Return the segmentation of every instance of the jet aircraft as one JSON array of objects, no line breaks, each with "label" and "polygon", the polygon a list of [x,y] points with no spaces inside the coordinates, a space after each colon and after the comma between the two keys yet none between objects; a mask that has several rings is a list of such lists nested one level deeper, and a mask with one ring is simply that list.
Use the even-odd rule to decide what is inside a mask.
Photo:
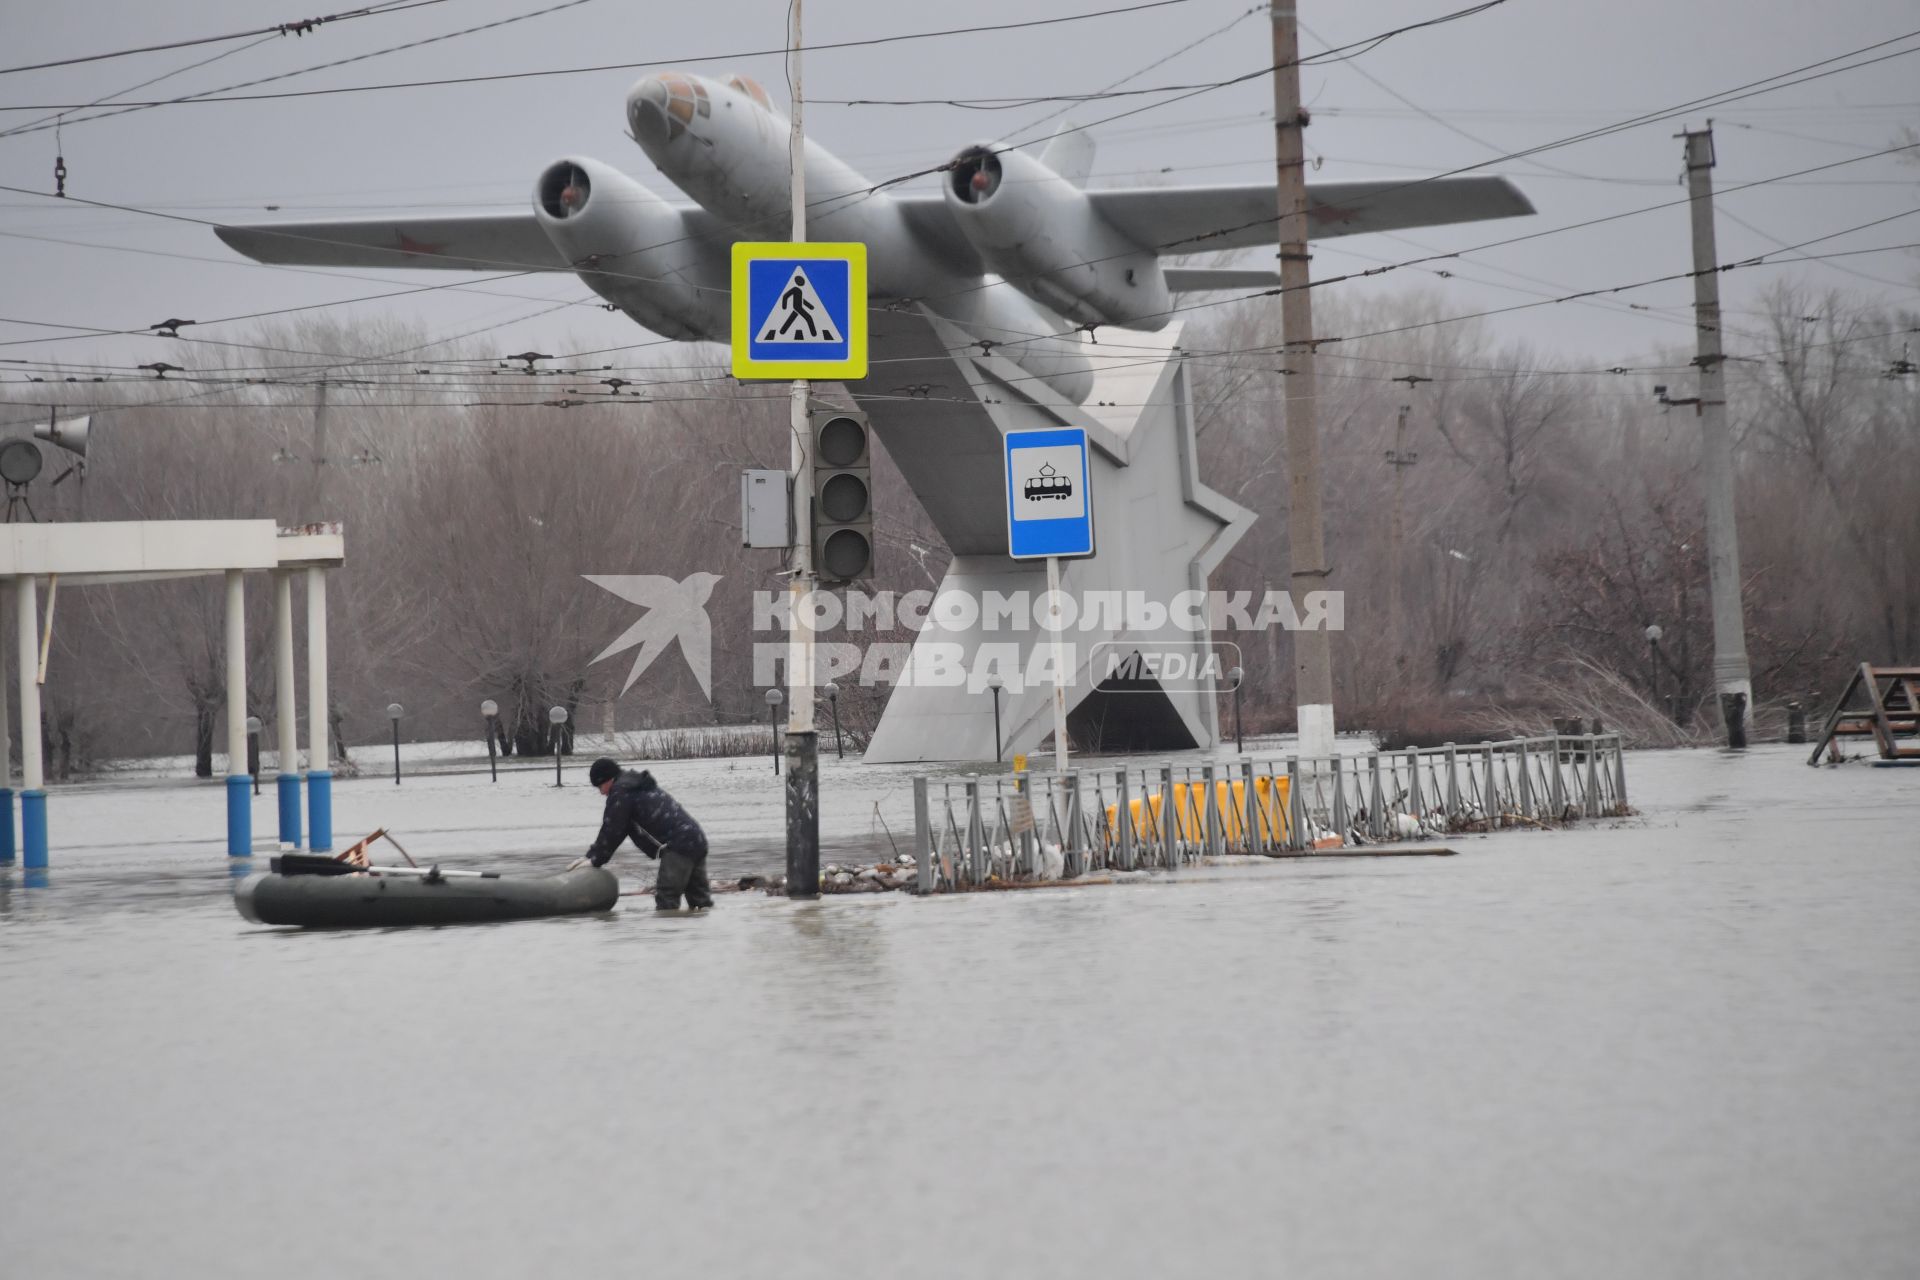
[{"label": "jet aircraft", "polygon": [[[1166,260],[1275,243],[1277,198],[1273,184],[1089,188],[1094,145],[1086,132],[1062,132],[1035,153],[986,142],[966,147],[941,172],[938,192],[877,185],[809,137],[803,154],[809,240],[865,242],[872,305],[920,304],[1001,353],[1070,402],[1084,403],[1094,382],[1084,342],[1102,326],[1151,331],[1169,323],[1176,294],[1273,285],[1272,272],[1181,267]],[[629,136],[694,205],[673,204],[614,166],[583,156],[561,157],[538,175],[528,211],[222,226],[216,232],[229,246],[260,262],[327,266],[573,272],[601,297],[649,330],[672,339],[726,343],[730,337],[730,245],[737,240],[786,240],[790,231],[789,122],[753,79],[670,72],[644,77],[627,94]],[[1318,238],[1523,215],[1534,211],[1525,196],[1503,177],[1469,177],[1310,184],[1310,236]],[[876,334],[873,359],[885,361],[884,335]]]}]

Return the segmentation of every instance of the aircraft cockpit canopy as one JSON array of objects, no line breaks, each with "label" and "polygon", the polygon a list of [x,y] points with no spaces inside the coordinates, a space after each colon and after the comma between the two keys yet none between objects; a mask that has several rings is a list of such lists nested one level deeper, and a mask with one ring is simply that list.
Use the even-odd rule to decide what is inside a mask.
[{"label": "aircraft cockpit canopy", "polygon": [[750,98],[769,111],[772,109],[770,99],[764,87],[757,81],[740,73],[730,73],[724,77],[723,82],[738,92]]},{"label": "aircraft cockpit canopy", "polygon": [[695,117],[706,118],[711,116],[711,105],[706,86],[696,78],[670,72],[651,77],[640,86],[631,107],[633,117],[632,124],[636,134],[643,132],[643,102],[657,112],[659,121],[664,122],[667,142],[675,140],[691,126]]}]

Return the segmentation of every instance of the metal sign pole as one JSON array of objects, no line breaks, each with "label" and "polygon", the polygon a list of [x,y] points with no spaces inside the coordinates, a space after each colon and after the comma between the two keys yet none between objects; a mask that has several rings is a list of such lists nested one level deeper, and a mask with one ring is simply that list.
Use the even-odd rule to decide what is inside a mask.
[{"label": "metal sign pole", "polygon": [[[819,893],[818,800],[818,760],[813,681],[814,637],[809,604],[815,585],[812,503],[813,471],[808,410],[809,381],[797,378],[792,385],[791,414],[793,474],[794,563],[790,586],[790,633],[788,663],[788,732],[786,741],[787,895],[791,898],[813,897]],[[804,243],[806,232],[801,36],[803,0],[792,0],[789,60],[792,93],[790,145],[791,242]]]},{"label": "metal sign pole", "polygon": [[1065,773],[1068,763],[1068,750],[1066,712],[1066,673],[1061,622],[1059,556],[1048,556],[1046,561],[1049,598],[1050,642],[1055,681],[1053,695],[1053,722],[1055,741],[1055,772]]},{"label": "metal sign pole", "polygon": [[1065,772],[1069,757],[1065,686],[1070,675],[1063,636],[1065,620],[1061,602],[1060,559],[1063,555],[1081,557],[1094,555],[1093,513],[1087,433],[1082,427],[1009,432],[1004,438],[1009,557],[1015,560],[1046,559],[1050,657],[1054,671],[1053,714],[1056,771]]}]

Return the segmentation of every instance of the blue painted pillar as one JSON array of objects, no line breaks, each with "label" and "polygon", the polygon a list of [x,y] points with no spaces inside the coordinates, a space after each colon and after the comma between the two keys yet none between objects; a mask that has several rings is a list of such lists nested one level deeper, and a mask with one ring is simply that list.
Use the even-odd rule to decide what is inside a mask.
[{"label": "blue painted pillar", "polygon": [[233,857],[252,857],[251,777],[247,770],[245,612],[244,573],[231,568],[225,574],[226,596],[225,627],[226,705],[229,772],[226,779],[228,854]]},{"label": "blue painted pillar", "polygon": [[47,823],[46,794],[44,790],[33,788],[21,791],[21,833],[24,855],[23,866],[28,869],[45,869],[49,864],[49,849]]},{"label": "blue painted pillar", "polygon": [[298,772],[297,701],[292,591],[292,571],[282,570],[274,573],[274,640],[277,747],[278,841],[284,849],[299,849],[301,842],[301,798]]},{"label": "blue painted pillar", "polygon": [[301,784],[299,774],[283,771],[277,776],[278,816],[279,843],[288,848],[299,849],[302,837]]},{"label": "blue painted pillar", "polygon": [[40,689],[37,679],[39,636],[37,605],[37,580],[25,576],[15,579],[15,612],[21,735],[21,839],[26,869],[44,869],[48,864],[48,838],[42,752]]},{"label": "blue painted pillar", "polygon": [[315,853],[330,852],[332,847],[331,782],[330,771],[312,770],[307,774],[308,796],[308,817],[310,848]]},{"label": "blue painted pillar", "polygon": [[310,566],[306,571],[307,581],[309,771],[307,775],[309,847],[315,853],[332,851],[332,825],[329,723],[326,587],[325,569]]},{"label": "blue painted pillar", "polygon": [[231,857],[246,858],[252,856],[251,776],[244,774],[229,774],[226,779],[227,805],[227,830],[228,852]]},{"label": "blue painted pillar", "polygon": [[[13,794],[10,784],[12,773],[9,703],[5,670],[5,651],[9,647],[6,639],[7,629],[4,623],[4,604],[0,604],[0,802],[5,806],[4,823],[0,823],[0,865],[11,865],[16,859]],[[0,584],[0,602],[6,601],[5,590],[12,589],[12,583]]]}]

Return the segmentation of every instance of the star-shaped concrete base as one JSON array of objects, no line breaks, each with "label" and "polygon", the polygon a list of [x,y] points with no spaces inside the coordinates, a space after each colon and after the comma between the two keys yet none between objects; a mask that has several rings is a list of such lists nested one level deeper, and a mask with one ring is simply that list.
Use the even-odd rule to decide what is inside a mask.
[{"label": "star-shaped concrete base", "polygon": [[[1158,334],[1117,333],[1115,346],[1087,345],[1097,376],[1086,406],[1073,404],[1000,355],[984,354],[965,331],[925,310],[877,318],[872,339],[876,374],[850,388],[870,415],[876,432],[956,555],[940,591],[1045,594],[1045,562],[1016,562],[1007,557],[1002,437],[1010,431],[1070,425],[1088,428],[1097,554],[1062,564],[1062,590],[1084,604],[1104,593],[1135,593],[1164,609],[1182,592],[1207,590],[1208,576],[1252,524],[1253,514],[1204,485],[1198,477],[1189,386],[1175,326]],[[1219,732],[1213,680],[1103,679],[1108,651],[1205,656],[1211,636],[1166,621],[1154,628],[1130,626],[1103,610],[1090,630],[1079,620],[1062,637],[1072,648],[1068,736],[1134,751],[1213,746]],[[1044,660],[1052,637],[1028,617],[1020,630],[980,623],[952,631],[930,621],[914,646],[917,666],[930,645],[954,646],[973,678],[964,684],[907,684],[895,689],[865,756],[874,762],[993,759],[995,707],[978,662],[985,646],[1018,646],[1021,672]],[[1010,679],[1001,705],[1005,754],[1035,750],[1052,732],[1050,683],[1015,688]]]}]

